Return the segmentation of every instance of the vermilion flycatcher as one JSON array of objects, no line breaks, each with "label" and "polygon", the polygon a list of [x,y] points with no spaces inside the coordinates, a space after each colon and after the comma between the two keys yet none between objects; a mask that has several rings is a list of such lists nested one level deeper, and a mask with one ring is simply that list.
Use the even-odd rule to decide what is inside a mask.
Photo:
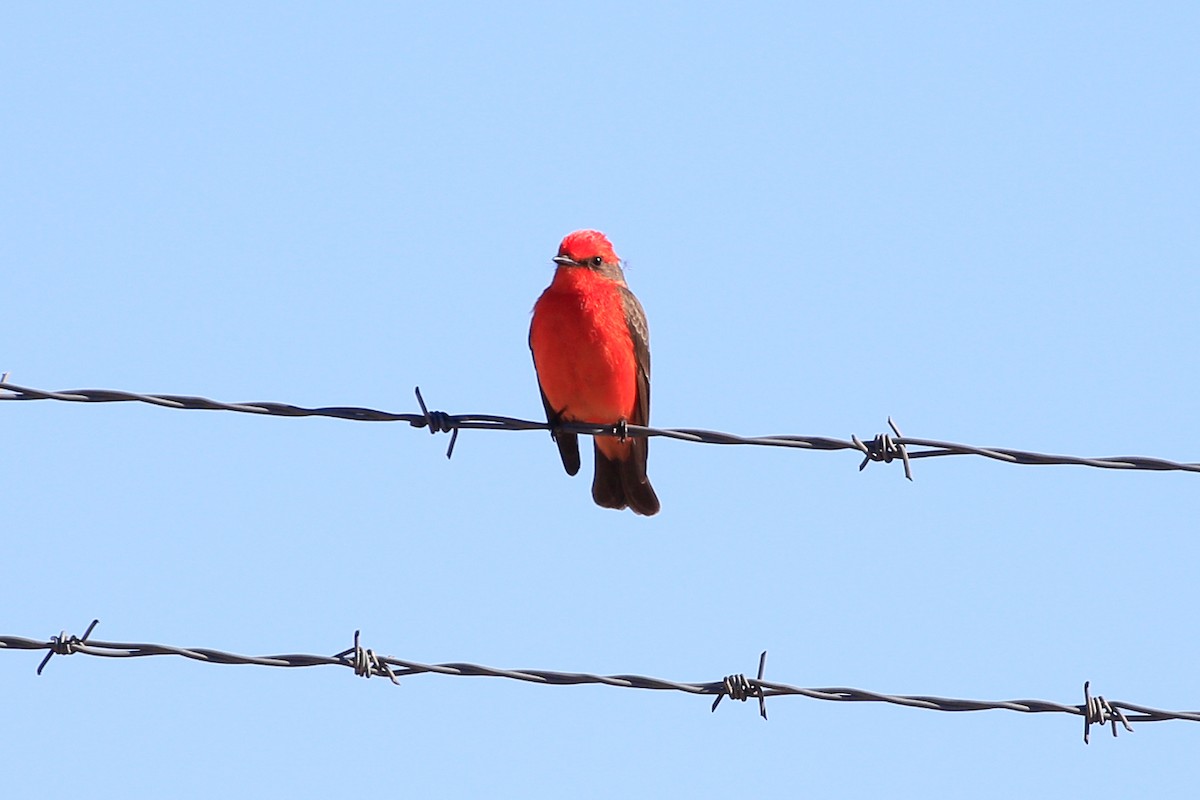
[{"label": "vermilion flycatcher", "polygon": [[[529,340],[547,418],[552,425],[562,421],[609,425],[621,423],[648,425],[650,397],[650,362],[647,321],[642,306],[627,286],[617,255],[605,235],[595,230],[579,230],[564,237],[554,261],[557,265],[553,281],[534,305]],[[596,505],[616,509],[630,508],[639,515],[654,515],[661,507],[647,476],[647,438],[594,436],[595,470],[592,493]],[[581,467],[577,433],[552,432],[568,475],[575,475]]]}]

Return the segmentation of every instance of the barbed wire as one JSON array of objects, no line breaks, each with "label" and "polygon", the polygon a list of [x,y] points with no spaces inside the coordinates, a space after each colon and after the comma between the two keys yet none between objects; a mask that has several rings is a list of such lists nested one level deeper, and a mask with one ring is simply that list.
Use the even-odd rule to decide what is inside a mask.
[{"label": "barbed wire", "polygon": [[453,414],[428,410],[418,386],[415,392],[421,413],[396,413],[361,407],[345,406],[310,408],[275,402],[250,402],[226,403],[202,397],[160,394],[141,394],[118,390],[84,389],[49,391],[10,384],[5,373],[0,380],[0,401],[52,400],[75,403],[138,402],[168,408],[187,410],[217,410],[282,417],[320,417],[369,422],[406,422],[416,428],[426,428],[432,433],[451,433],[447,457],[452,455],[460,430],[559,430],[581,434],[622,437],[660,437],[689,442],[725,445],[746,445],[830,451],[853,450],[863,455],[860,471],[873,461],[903,461],[906,478],[912,480],[911,461],[915,459],[960,455],[973,455],[1012,464],[1035,465],[1072,465],[1121,470],[1200,472],[1200,463],[1182,463],[1154,457],[1134,456],[1084,457],[1049,454],[1007,448],[985,447],[904,436],[889,416],[888,423],[893,433],[877,435],[867,442],[854,435],[848,440],[819,436],[789,435],[747,436],[695,428],[658,428],[626,424],[600,425],[564,422],[552,427],[549,423],[491,414]]},{"label": "barbed wire", "polygon": [[760,655],[757,678],[734,673],[718,681],[697,683],[676,681],[631,674],[610,675],[530,669],[510,670],[460,662],[428,664],[381,655],[361,645],[359,630],[354,633],[353,646],[332,655],[288,654],[249,656],[208,648],[181,647],[158,644],[101,641],[89,639],[99,620],[93,620],[82,637],[61,633],[46,641],[16,636],[0,636],[0,650],[43,650],[48,651],[36,671],[40,676],[52,656],[78,654],[114,658],[177,656],[207,663],[293,668],[319,666],[346,666],[362,677],[384,676],[398,686],[401,678],[423,674],[497,677],[551,686],[593,684],[622,688],[677,691],[690,694],[716,696],[711,708],[714,712],[724,697],[742,701],[757,698],[761,717],[767,719],[766,700],[773,697],[798,696],[816,700],[840,702],[874,702],[942,712],[1005,710],[1029,714],[1059,713],[1082,717],[1084,743],[1089,743],[1091,726],[1108,724],[1116,738],[1119,724],[1132,733],[1132,723],[1170,720],[1200,722],[1200,711],[1169,711],[1092,695],[1089,682],[1083,683],[1084,703],[1077,705],[1030,699],[996,701],[976,700],[920,695],[892,695],[845,687],[805,688],[764,680],[766,651]]}]

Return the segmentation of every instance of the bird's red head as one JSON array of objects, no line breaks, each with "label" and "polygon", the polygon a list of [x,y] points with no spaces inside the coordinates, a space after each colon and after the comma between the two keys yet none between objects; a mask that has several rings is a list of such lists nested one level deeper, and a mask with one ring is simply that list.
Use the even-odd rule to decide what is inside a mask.
[{"label": "bird's red head", "polygon": [[576,231],[567,235],[562,241],[558,253],[558,257],[564,257],[579,265],[587,265],[594,257],[600,257],[605,264],[618,264],[619,260],[608,238],[602,233],[598,231],[585,229]]}]

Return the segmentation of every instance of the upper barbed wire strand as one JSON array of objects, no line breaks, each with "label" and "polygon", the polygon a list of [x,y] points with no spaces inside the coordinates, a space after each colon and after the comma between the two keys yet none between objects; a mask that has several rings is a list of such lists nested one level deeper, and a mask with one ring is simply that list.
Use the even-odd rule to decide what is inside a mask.
[{"label": "upper barbed wire strand", "polygon": [[[1071,465],[1123,470],[1200,472],[1200,463],[1185,463],[1144,456],[1085,457],[1050,454],[1008,448],[984,447],[896,435],[880,435],[865,443],[856,436],[849,440],[820,436],[791,435],[746,436],[697,428],[670,428],[562,423],[558,429],[589,435],[659,437],[689,442],[724,445],[745,445],[830,451],[853,450],[866,456],[865,462],[915,459],[960,455],[973,455],[1007,463],[1029,465]],[[369,422],[405,422],[414,427],[457,434],[461,430],[552,430],[549,423],[491,414],[450,414],[443,412],[397,413],[362,407],[342,406],[311,408],[276,402],[227,403],[197,396],[137,393],[117,390],[83,389],[48,391],[0,381],[0,401],[52,400],[76,403],[140,402],[161,407],[185,410],[216,410],[284,417],[320,417]],[[417,389],[418,403],[425,405]]]}]

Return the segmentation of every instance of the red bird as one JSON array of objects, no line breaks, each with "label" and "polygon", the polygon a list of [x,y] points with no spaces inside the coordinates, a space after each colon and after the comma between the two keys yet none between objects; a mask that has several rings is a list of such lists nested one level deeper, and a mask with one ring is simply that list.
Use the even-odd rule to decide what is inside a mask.
[{"label": "red bird", "polygon": [[[650,364],[648,327],[643,307],[627,286],[617,255],[605,235],[595,230],[579,230],[564,237],[554,261],[557,265],[553,279],[534,306],[529,340],[547,419],[551,424],[566,421],[605,425],[626,424],[648,425],[650,398]],[[598,506],[616,509],[630,508],[638,515],[654,515],[661,507],[647,476],[648,439],[594,436],[595,470],[591,495]],[[575,475],[581,467],[577,433],[552,432],[568,475]]]}]

